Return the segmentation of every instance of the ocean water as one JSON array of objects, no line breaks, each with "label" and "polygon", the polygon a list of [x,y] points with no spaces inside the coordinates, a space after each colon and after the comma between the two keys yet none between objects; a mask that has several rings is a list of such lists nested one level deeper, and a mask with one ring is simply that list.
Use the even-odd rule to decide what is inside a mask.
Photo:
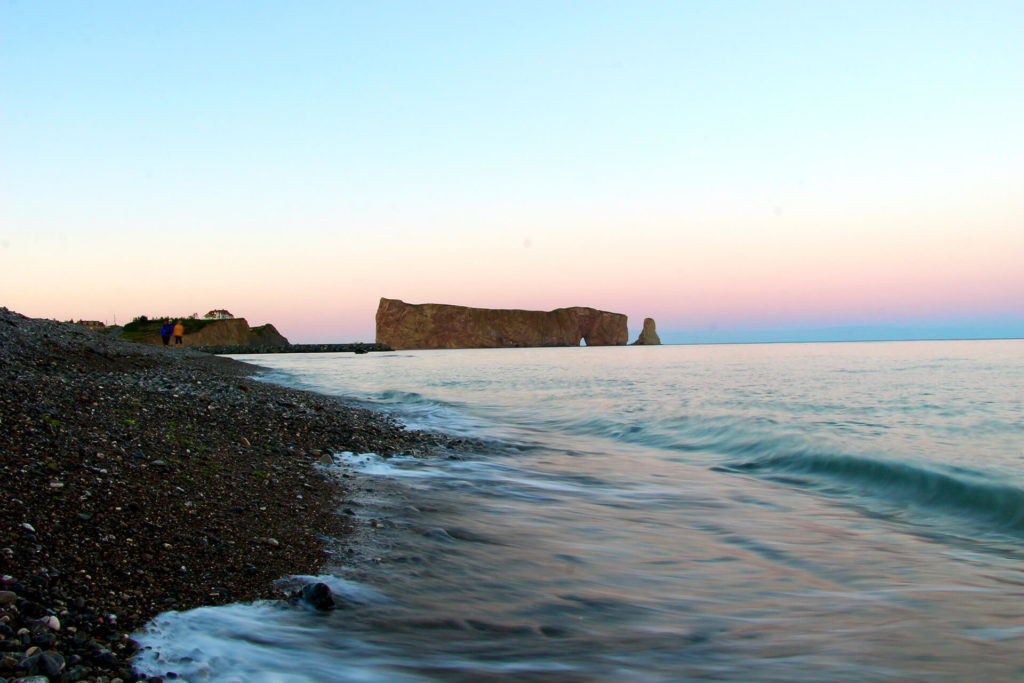
[{"label": "ocean water", "polygon": [[268,602],[162,614],[138,637],[145,648],[135,661],[143,672],[214,681],[342,681],[1015,680],[1024,679],[1024,341],[923,342],[582,348],[241,356],[271,369],[266,379],[334,395],[393,414],[407,426],[471,437],[466,448],[421,458],[338,453],[330,472],[359,472],[357,490],[341,505],[362,522],[356,541],[333,556],[323,577],[286,577],[287,584],[327,581],[343,606],[327,614]]}]

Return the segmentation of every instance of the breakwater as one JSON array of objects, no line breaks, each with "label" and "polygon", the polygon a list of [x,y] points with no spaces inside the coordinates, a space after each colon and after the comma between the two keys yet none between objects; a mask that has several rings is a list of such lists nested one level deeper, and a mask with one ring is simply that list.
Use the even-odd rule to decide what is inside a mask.
[{"label": "breakwater", "polygon": [[245,346],[241,345],[221,346],[198,346],[193,348],[208,353],[221,355],[244,354],[297,353],[315,353],[342,352],[361,353],[389,351],[393,350],[386,344],[374,343],[348,343],[346,344],[291,344],[284,346]]}]

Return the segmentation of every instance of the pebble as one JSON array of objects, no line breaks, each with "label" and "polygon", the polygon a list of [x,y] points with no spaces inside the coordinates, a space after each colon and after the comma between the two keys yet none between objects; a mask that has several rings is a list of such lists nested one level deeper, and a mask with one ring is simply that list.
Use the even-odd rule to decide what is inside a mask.
[{"label": "pebble", "polygon": [[51,651],[34,654],[24,659],[20,664],[21,667],[27,670],[30,675],[39,674],[48,677],[57,677],[65,667],[65,661],[63,656],[57,652]]},{"label": "pebble", "polygon": [[10,591],[0,591],[0,606],[5,606],[13,604],[17,600],[17,596],[14,592]]}]

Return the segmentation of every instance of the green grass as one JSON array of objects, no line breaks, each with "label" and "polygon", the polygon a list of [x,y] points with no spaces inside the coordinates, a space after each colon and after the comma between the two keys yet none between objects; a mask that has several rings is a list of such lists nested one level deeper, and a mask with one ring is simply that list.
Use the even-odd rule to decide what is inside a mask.
[{"label": "green grass", "polygon": [[188,335],[197,332],[207,325],[218,321],[169,316],[158,316],[151,318],[140,316],[124,326],[119,336],[124,339],[135,341],[141,338],[158,335],[160,328],[168,318],[174,323],[180,321],[184,327],[184,334]]}]

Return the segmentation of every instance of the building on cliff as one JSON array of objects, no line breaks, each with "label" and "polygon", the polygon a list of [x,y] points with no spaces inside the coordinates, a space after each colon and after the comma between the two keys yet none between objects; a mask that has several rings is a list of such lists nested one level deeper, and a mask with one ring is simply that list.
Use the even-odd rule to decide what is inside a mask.
[{"label": "building on cliff", "polygon": [[236,318],[230,312],[224,309],[216,309],[208,312],[203,316],[203,320],[229,320]]}]

